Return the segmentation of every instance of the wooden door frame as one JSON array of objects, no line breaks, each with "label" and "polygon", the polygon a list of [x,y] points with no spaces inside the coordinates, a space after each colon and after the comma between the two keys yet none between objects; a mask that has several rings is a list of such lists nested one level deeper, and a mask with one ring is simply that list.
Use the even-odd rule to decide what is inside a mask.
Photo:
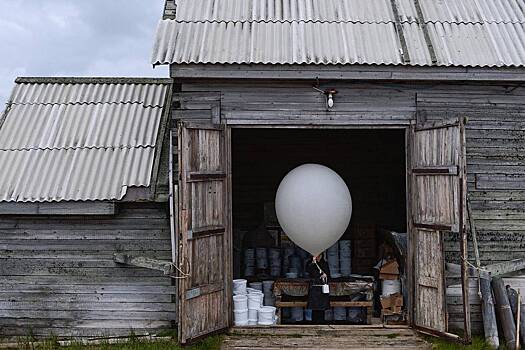
[{"label": "wooden door frame", "polygon": [[[411,214],[410,190],[411,178],[410,162],[411,158],[410,153],[411,149],[411,127],[415,124],[415,120],[409,123],[389,124],[343,124],[339,125],[323,124],[312,125],[308,124],[244,124],[226,123],[226,143],[227,167],[228,181],[227,179],[229,213],[228,217],[231,237],[230,248],[233,252],[233,227],[232,168],[233,166],[231,157],[232,137],[232,129],[289,129],[293,130],[302,129],[327,130],[404,130],[405,136],[405,195],[407,240],[407,247],[410,245],[411,239],[410,234]],[[414,293],[413,274],[409,273],[413,266],[412,257],[408,256],[409,251],[407,250],[406,276],[408,294],[407,307],[407,322],[411,327],[413,324],[413,303]],[[228,272],[230,281],[233,281],[233,255],[232,255]],[[232,310],[229,311],[229,319],[230,329],[232,326]]]}]

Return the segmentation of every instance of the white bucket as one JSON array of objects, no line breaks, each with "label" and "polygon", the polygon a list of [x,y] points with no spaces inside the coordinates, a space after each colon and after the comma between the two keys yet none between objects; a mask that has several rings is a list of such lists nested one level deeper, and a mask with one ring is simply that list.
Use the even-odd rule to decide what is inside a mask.
[{"label": "white bucket", "polygon": [[347,256],[351,254],[351,241],[349,240],[343,240],[339,241],[339,255],[345,255]]},{"label": "white bucket", "polygon": [[335,274],[339,273],[339,246],[337,241],[336,243],[329,248],[327,250],[327,260],[331,274]]},{"label": "white bucket", "polygon": [[262,282],[263,286],[263,290],[265,294],[272,293],[273,293],[272,289],[274,281],[272,280],[267,280]]},{"label": "white bucket", "polygon": [[276,315],[275,314],[276,308],[271,306],[265,306],[261,308],[260,308],[258,312],[258,324],[261,325],[271,325],[275,324],[276,319]]},{"label": "white bucket", "polygon": [[263,287],[262,282],[252,282],[250,283],[249,284],[250,288],[252,288],[258,290],[262,292],[263,291]]},{"label": "white bucket", "polygon": [[382,280],[382,296],[388,296],[393,294],[400,293],[401,289],[401,285],[400,280]]},{"label": "white bucket", "polygon": [[269,254],[268,255],[270,260],[279,260],[280,262],[280,249],[276,248],[270,248],[268,251]]},{"label": "white bucket", "polygon": [[346,308],[344,307],[334,307],[333,310],[333,320],[336,321],[342,321],[346,320],[347,316]]},{"label": "white bucket", "polygon": [[265,294],[263,302],[265,306],[274,306],[275,304],[275,299],[272,294],[272,296],[266,296]]},{"label": "white bucket", "polygon": [[256,324],[258,320],[258,314],[259,308],[255,309],[248,309],[248,317],[249,321],[254,321]]},{"label": "white bucket", "polygon": [[281,315],[283,319],[290,319],[291,315],[291,309],[287,307],[283,308],[281,308]]},{"label": "white bucket", "polygon": [[278,267],[274,267],[276,268],[272,267],[270,269],[270,276],[273,277],[279,277],[281,274],[281,270],[280,266]]},{"label": "white bucket", "polygon": [[245,250],[244,255],[245,259],[248,260],[253,260],[255,256],[255,249],[253,248],[249,248]]},{"label": "white bucket", "polygon": [[261,304],[261,300],[263,299],[263,294],[261,293],[250,293],[252,294],[248,294],[248,309],[256,309],[260,308]]},{"label": "white bucket", "polygon": [[310,309],[305,309],[304,312],[304,317],[306,321],[312,321],[312,310]]},{"label": "white bucket", "polygon": [[266,269],[268,266],[267,252],[266,248],[256,248],[256,264],[257,268],[262,269]]},{"label": "white bucket", "polygon": [[248,297],[245,295],[234,295],[233,298],[234,305],[234,310],[243,310],[248,309]]},{"label": "white bucket", "polygon": [[234,310],[234,322],[235,326],[243,326],[248,325],[248,309],[244,309],[246,310]]},{"label": "white bucket", "polygon": [[246,289],[247,281],[246,279],[234,279],[233,282],[233,294],[236,295],[242,295],[247,293]]},{"label": "white bucket", "polygon": [[332,309],[329,309],[325,310],[325,321],[333,321],[333,311]]},{"label": "white bucket", "polygon": [[292,307],[291,310],[291,320],[295,322],[299,322],[303,321],[304,317],[304,312],[302,307]]}]

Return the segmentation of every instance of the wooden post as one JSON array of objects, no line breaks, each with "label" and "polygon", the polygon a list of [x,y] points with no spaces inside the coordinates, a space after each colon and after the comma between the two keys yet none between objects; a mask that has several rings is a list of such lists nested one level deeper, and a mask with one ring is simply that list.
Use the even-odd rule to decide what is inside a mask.
[{"label": "wooden post", "polygon": [[520,314],[521,312],[521,298],[519,290],[518,289],[517,299],[517,303],[516,322],[516,334],[517,332],[516,341],[516,349],[518,350],[521,348],[520,345],[520,341],[519,341],[521,334],[520,330],[521,324]]},{"label": "wooden post", "polygon": [[472,237],[472,240],[475,258],[476,266],[478,268],[480,268],[481,264],[479,251],[477,237],[477,232],[475,227],[471,209],[470,201],[467,197],[467,209],[469,221],[469,225]]},{"label": "wooden post", "polygon": [[493,277],[492,281],[492,285],[494,293],[495,300],[497,305],[499,320],[503,331],[506,345],[509,350],[515,350],[516,336],[516,327],[513,316],[505,286],[501,277]]},{"label": "wooden post", "polygon": [[523,321],[525,318],[525,310],[521,304],[521,296],[519,291],[517,291],[509,286],[507,286],[507,292],[509,299],[510,306],[516,321],[517,330],[517,334],[516,338],[521,340],[521,343],[525,344],[525,324]]},{"label": "wooden post", "polygon": [[498,330],[495,311],[491,285],[491,277],[489,273],[484,272],[480,272],[480,280],[481,302],[483,321],[484,333],[486,342],[495,349],[499,348],[499,341]]}]

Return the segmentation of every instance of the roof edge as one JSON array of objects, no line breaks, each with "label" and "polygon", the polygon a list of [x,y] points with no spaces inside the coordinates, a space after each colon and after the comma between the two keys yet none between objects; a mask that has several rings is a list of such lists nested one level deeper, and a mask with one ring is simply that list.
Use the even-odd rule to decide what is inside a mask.
[{"label": "roof edge", "polygon": [[33,84],[57,83],[64,84],[78,84],[82,83],[87,84],[172,84],[173,80],[169,78],[139,77],[17,77],[15,81],[16,84],[20,84],[24,83]]},{"label": "roof edge", "polygon": [[494,81],[525,82],[525,67],[468,67],[446,66],[418,66],[396,65],[322,65],[278,64],[274,65],[266,64],[170,64],[170,73],[173,79],[260,79],[283,80],[314,80],[318,79],[333,80],[358,80],[407,81]]}]

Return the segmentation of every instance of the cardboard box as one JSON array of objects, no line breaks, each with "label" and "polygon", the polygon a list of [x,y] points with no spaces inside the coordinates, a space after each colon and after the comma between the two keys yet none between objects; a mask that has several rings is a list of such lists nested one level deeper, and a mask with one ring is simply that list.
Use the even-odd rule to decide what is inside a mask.
[{"label": "cardboard box", "polygon": [[403,305],[403,296],[399,293],[398,293],[388,296],[380,296],[381,306],[384,311],[389,311],[392,313],[399,313],[402,311],[401,309]]},{"label": "cardboard box", "polygon": [[396,260],[391,260],[387,262],[379,269],[379,279],[386,280],[398,280],[399,278],[399,265]]}]

